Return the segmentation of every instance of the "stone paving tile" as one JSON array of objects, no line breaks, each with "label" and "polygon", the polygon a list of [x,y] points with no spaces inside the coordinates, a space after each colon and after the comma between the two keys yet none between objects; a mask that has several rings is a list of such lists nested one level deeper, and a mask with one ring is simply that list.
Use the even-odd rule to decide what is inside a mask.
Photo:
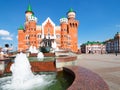
[{"label": "stone paving tile", "polygon": [[120,54],[117,56],[116,56],[113,54],[109,54],[105,55],[107,54],[101,55],[95,55],[81,54],[83,55],[78,55],[78,64],[76,65],[81,66],[85,68],[89,69],[98,74],[104,79],[109,86],[110,90],[120,90]]},{"label": "stone paving tile", "polygon": [[112,75],[108,73],[109,74],[104,75],[104,79],[108,79],[106,80],[114,83],[120,85],[120,77],[116,77],[115,75]]},{"label": "stone paving tile", "polygon": [[[120,70],[115,72],[108,73],[116,77],[118,77],[118,80],[120,80]],[[119,68],[120,69],[120,68]]]},{"label": "stone paving tile", "polygon": [[[111,68],[104,68],[96,69],[96,71],[104,73],[115,72],[120,71],[120,67],[111,67],[113,68],[109,67]],[[120,73],[119,72],[119,74],[120,74]]]},{"label": "stone paving tile", "polygon": [[106,82],[109,86],[110,90],[120,90],[120,85],[114,83],[110,81],[106,81]]}]

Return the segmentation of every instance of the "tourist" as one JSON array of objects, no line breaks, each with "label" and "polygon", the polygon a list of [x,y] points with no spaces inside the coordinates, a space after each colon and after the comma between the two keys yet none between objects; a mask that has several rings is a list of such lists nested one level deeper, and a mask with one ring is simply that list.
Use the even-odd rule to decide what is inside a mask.
[{"label": "tourist", "polygon": [[0,58],[8,57],[8,55],[6,54],[4,54],[4,51],[3,53],[2,48],[0,48]]},{"label": "tourist", "polygon": [[0,58],[4,57],[3,56],[2,48],[0,48]]},{"label": "tourist", "polygon": [[5,46],[2,50],[2,51],[4,55],[4,56],[8,56],[9,52],[9,51],[13,50],[13,47],[9,47],[9,44],[5,44]]},{"label": "tourist", "polygon": [[117,51],[115,51],[115,55],[117,56]]}]

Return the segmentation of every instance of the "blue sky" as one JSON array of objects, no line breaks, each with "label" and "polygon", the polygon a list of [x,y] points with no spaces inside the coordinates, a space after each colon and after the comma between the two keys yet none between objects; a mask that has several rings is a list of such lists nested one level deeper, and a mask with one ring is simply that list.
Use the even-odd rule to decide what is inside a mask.
[{"label": "blue sky", "polygon": [[[38,19],[38,24],[41,25],[47,17],[50,17],[53,22],[57,25],[59,25],[60,24],[59,19],[64,16],[66,17],[66,14],[70,8],[74,8],[72,9],[76,11],[76,18],[79,22],[78,35],[78,43],[79,45],[88,41],[103,41],[114,37],[114,35],[118,32],[120,32],[120,0],[30,0],[30,4],[31,4],[33,12],[35,13],[35,15]],[[17,45],[17,39],[16,37],[18,32],[17,28],[22,25],[24,25],[25,17],[25,12],[27,8],[29,1],[29,0],[0,0],[0,46],[3,46],[5,43],[14,44],[15,48]]]}]

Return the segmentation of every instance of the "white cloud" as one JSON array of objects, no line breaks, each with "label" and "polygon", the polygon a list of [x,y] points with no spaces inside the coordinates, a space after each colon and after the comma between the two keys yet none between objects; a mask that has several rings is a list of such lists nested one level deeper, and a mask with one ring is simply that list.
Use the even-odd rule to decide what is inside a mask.
[{"label": "white cloud", "polygon": [[7,31],[2,29],[0,31],[0,36],[9,36],[11,34]]},{"label": "white cloud", "polygon": [[13,40],[13,38],[8,36],[9,37],[1,37],[2,40]]},{"label": "white cloud", "polygon": [[2,29],[0,31],[1,40],[13,40],[13,38],[11,38],[15,35],[11,34],[10,33],[10,32],[6,30]]}]

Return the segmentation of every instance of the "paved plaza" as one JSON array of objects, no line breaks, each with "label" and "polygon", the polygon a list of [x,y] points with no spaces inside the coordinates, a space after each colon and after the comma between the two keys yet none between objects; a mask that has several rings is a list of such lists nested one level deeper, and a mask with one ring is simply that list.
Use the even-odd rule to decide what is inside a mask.
[{"label": "paved plaza", "polygon": [[103,78],[108,85],[110,89],[111,90],[120,90],[120,54],[116,56],[115,54],[80,54],[82,55],[78,55],[78,63],[77,63],[78,65],[86,68],[89,69],[98,74]]}]

